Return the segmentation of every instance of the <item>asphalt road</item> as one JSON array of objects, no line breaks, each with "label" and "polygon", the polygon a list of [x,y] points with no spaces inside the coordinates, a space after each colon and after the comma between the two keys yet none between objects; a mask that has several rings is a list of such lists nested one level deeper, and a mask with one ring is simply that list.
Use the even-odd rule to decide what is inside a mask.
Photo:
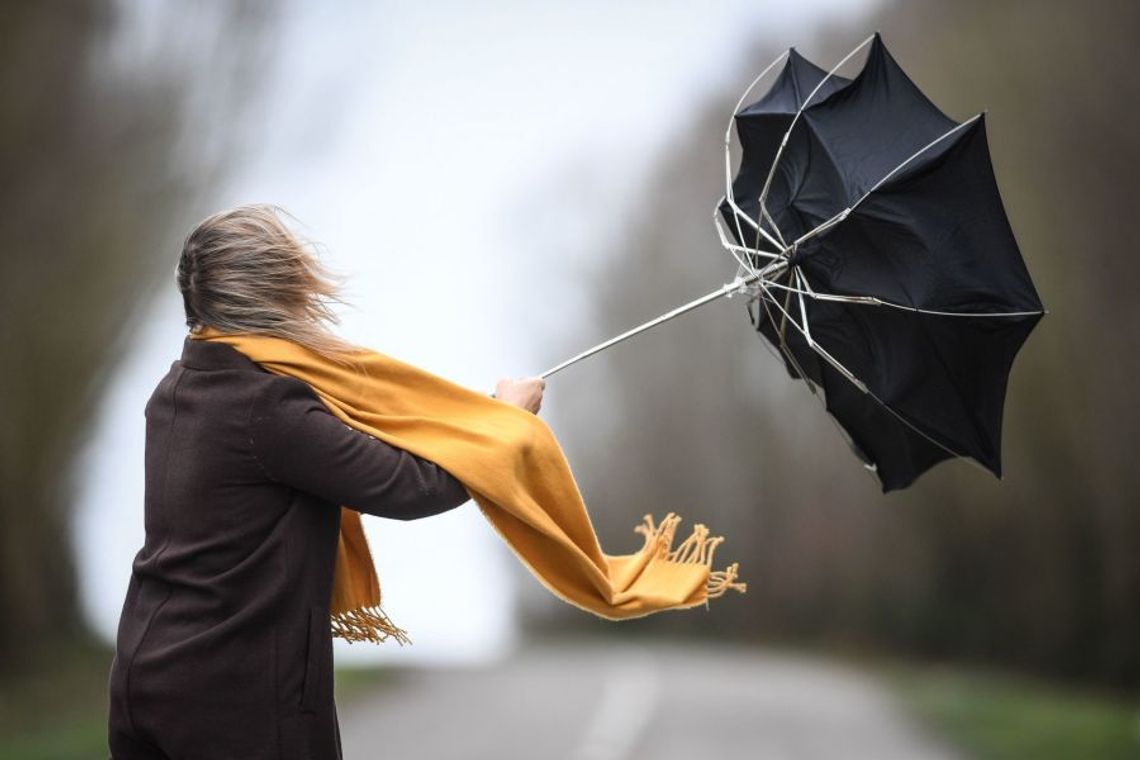
[{"label": "asphalt road", "polygon": [[950,760],[960,757],[913,725],[879,683],[864,674],[824,661],[765,653],[757,650],[707,647],[691,644],[647,645],[617,642],[598,644],[531,644],[497,666],[405,671],[396,683],[357,698],[339,710],[345,760],[482,760],[704,760],[708,758],[745,758],[759,760]]}]

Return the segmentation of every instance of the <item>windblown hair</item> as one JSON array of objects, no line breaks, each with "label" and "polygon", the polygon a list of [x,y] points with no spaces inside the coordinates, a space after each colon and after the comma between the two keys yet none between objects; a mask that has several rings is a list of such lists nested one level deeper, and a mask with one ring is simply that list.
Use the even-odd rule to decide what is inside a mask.
[{"label": "windblown hair", "polygon": [[200,222],[186,238],[176,270],[176,279],[183,298],[187,326],[195,332],[205,324],[224,332],[249,332],[269,334],[301,344],[317,353],[343,363],[351,362],[346,355],[359,348],[333,334],[327,325],[341,322],[329,305],[334,302],[349,305],[341,295],[345,277],[329,270],[318,258],[316,246],[292,232],[282,219],[289,215],[279,207],[267,204],[248,204],[217,213]]}]

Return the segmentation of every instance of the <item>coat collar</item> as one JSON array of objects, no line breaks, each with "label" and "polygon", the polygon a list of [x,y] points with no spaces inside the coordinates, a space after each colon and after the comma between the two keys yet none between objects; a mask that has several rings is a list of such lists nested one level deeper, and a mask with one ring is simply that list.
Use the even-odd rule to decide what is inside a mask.
[{"label": "coat collar", "polygon": [[207,370],[227,369],[265,371],[261,366],[230,345],[214,341],[196,339],[186,336],[184,340],[182,354],[180,360],[183,365],[192,369]]}]

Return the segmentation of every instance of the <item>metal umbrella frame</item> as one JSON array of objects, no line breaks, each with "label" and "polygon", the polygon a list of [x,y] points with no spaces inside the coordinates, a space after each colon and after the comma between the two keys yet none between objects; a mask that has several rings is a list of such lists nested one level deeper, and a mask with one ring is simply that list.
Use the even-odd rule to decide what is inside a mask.
[{"label": "metal umbrella frame", "polygon": [[[798,107],[782,137],[760,193],[755,218],[742,209],[734,195],[732,164],[732,126],[746,100],[761,81],[795,51],[789,47],[760,72],[741,95],[730,117],[724,137],[725,193],[712,214],[721,245],[738,266],[733,280],[719,288],[573,356],[539,375],[547,378],[584,359],[708,303],[742,293],[749,299],[749,316],[755,304],[773,324],[779,324],[779,352],[794,369],[818,398],[814,382],[800,366],[784,338],[789,325],[803,340],[808,348],[851,384],[915,433],[952,456],[962,458],[982,467],[972,456],[958,451],[924,432],[876,395],[859,377],[813,338],[808,318],[808,302],[833,302],[874,309],[892,309],[942,317],[978,317],[999,319],[1047,314],[1045,309],[1029,311],[947,311],[926,309],[867,294],[824,292],[810,284],[798,261],[801,246],[841,225],[866,199],[919,158],[984,117],[984,111],[936,136],[884,175],[850,205],[788,242],[767,208],[774,177],[796,124],[824,87],[848,61],[881,36],[877,32],[860,43],[831,68]],[[720,217],[726,207],[730,212],[737,243],[728,236]],[[850,445],[859,452],[847,431],[829,414]],[[748,245],[746,231],[755,237],[755,245]],[[865,463],[868,470],[876,470],[874,463]]]}]

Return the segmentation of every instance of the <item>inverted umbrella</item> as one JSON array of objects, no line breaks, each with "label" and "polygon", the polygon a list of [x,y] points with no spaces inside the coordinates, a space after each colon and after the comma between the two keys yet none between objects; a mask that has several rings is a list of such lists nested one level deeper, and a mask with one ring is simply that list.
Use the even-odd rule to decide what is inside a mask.
[{"label": "inverted umbrella", "polygon": [[[989,157],[983,113],[959,124],[935,107],[896,64],[876,32],[827,73],[790,49],[763,71],[742,97],[733,118],[743,151],[739,172],[731,178],[730,132],[725,141],[726,191],[716,222],[722,244],[738,263],[736,279],[719,289],[595,347],[545,372],[544,377],[633,335],[720,297],[745,292],[753,325],[781,355],[789,372],[821,397],[858,456],[879,477],[884,491],[902,488],[939,461],[956,456],[969,457],[1001,477],[1001,424],[1006,386],[1013,359],[1044,311],[1019,251],[1000,198]],[[783,69],[765,96],[741,109],[751,89],[782,60]],[[849,81],[834,72],[866,45],[871,46],[861,73]]]}]

